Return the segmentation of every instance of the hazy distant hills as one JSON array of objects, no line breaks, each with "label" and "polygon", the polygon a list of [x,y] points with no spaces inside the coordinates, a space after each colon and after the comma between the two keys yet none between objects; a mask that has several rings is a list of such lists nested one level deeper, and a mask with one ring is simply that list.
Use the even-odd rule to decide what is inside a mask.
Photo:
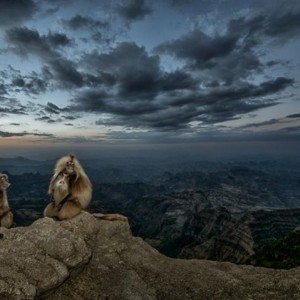
[{"label": "hazy distant hills", "polygon": [[[194,257],[221,260],[228,260],[239,263],[245,263],[267,241],[282,237],[300,225],[300,173],[296,163],[290,170],[290,162],[277,162],[201,162],[147,161],[135,158],[114,160],[85,160],[81,161],[93,184],[93,198],[89,211],[116,212],[128,216],[133,233],[142,237],[162,252],[171,256]],[[44,208],[50,200],[47,191],[55,161],[34,161],[21,157],[10,159],[0,159],[0,171],[5,171],[9,174],[11,186],[8,190],[8,195],[17,225],[27,225],[41,216]]]},{"label": "hazy distant hills", "polygon": [[18,157],[14,158],[0,158],[0,171],[6,171],[10,173],[10,174],[14,174],[18,175],[26,173],[32,173],[49,174],[53,168],[53,166],[54,162],[50,161],[39,161],[27,159],[23,157]]},{"label": "hazy distant hills", "polygon": [[[99,157],[98,159],[79,159],[87,173],[95,182],[107,183],[118,182],[134,182],[139,181],[150,183],[156,182],[158,185],[164,180],[169,180],[171,174],[171,179],[177,183],[175,174],[180,173],[190,173],[197,172],[212,173],[224,171],[225,173],[229,170],[251,170],[276,175],[285,172],[288,174],[300,173],[300,160],[268,160],[254,161],[250,160],[238,161],[204,161],[186,158],[172,158],[168,159],[162,158],[134,157],[121,157],[103,158]],[[43,160],[36,160],[28,159],[20,156],[13,158],[0,158],[0,171],[6,171],[14,175],[20,175],[26,173],[39,173],[44,175],[51,174],[55,165],[57,159]],[[205,183],[213,184],[211,175]]]}]

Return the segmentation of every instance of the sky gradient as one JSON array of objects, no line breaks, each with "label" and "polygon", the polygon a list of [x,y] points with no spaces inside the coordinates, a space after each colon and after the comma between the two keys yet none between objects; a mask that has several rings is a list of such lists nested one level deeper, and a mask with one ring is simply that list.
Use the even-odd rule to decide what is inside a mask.
[{"label": "sky gradient", "polygon": [[268,154],[277,152],[297,154],[300,149],[300,104],[299,100],[300,58],[300,2],[296,0],[251,1],[237,0],[169,0],[157,1],[135,0],[114,1],[77,0],[73,1],[53,0],[0,0],[0,156],[25,155],[31,157],[62,153],[69,151],[88,153],[92,156],[114,153],[132,155],[142,151],[146,153],[177,151],[181,153],[204,153],[216,150],[234,153],[244,151]]}]

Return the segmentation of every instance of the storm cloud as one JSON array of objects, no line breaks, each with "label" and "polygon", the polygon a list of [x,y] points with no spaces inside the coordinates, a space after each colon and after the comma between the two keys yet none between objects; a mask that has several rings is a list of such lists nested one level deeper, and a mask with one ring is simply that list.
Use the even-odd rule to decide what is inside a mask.
[{"label": "storm cloud", "polygon": [[143,19],[144,17],[152,12],[152,10],[149,5],[148,5],[146,0],[126,0],[123,4],[118,6],[116,10],[117,10],[118,14],[128,22],[130,23],[131,22]]},{"label": "storm cloud", "polygon": [[[120,125],[137,128],[156,128],[160,130],[173,130],[179,128],[188,128],[191,121],[197,121],[203,124],[211,124],[218,123],[240,118],[242,114],[249,113],[264,108],[279,104],[270,98],[273,94],[284,90],[293,84],[293,80],[286,78],[279,78],[262,83],[259,85],[246,84],[242,87],[222,88],[218,90],[213,90],[207,93],[199,89],[191,93],[160,94],[162,90],[157,91],[158,96],[154,96],[151,88],[147,97],[143,94],[144,98],[135,98],[125,104],[120,94],[112,95],[102,90],[98,90],[90,89],[83,92],[72,100],[74,104],[70,106],[70,110],[100,113],[107,113],[111,115],[110,120],[103,121],[99,120],[96,124],[111,125]],[[266,95],[270,99],[263,99]]]},{"label": "storm cloud", "polygon": [[157,52],[162,53],[169,53],[179,58],[184,59],[190,60],[192,64],[196,67],[200,67],[204,65],[211,60],[215,58],[222,57],[227,55],[235,49],[238,38],[237,36],[223,36],[211,37],[207,35],[199,30],[195,30],[176,40],[162,44],[156,48]]},{"label": "storm cloud", "polygon": [[92,18],[87,16],[83,16],[79,14],[77,14],[77,15],[68,20],[64,20],[62,21],[64,25],[68,28],[72,30],[77,30],[83,28],[99,29],[103,28],[107,28],[109,25],[108,23],[103,21],[95,20]]},{"label": "storm cloud", "polygon": [[10,45],[14,46],[13,51],[20,55],[24,56],[33,55],[38,57],[45,65],[44,69],[52,79],[57,81],[59,86],[65,88],[76,86],[82,86],[84,81],[81,73],[77,71],[75,63],[68,59],[58,52],[57,48],[71,46],[72,44],[71,40],[64,34],[50,32],[46,35],[40,35],[38,31],[29,29],[25,27],[20,28],[15,28],[11,29],[6,32],[6,37]]},{"label": "storm cloud", "polygon": [[16,0],[12,1],[8,0],[1,0],[0,3],[0,26],[6,27],[15,26],[16,24],[20,24],[29,19],[33,17],[33,16],[38,10],[38,8],[35,2],[31,0]]},{"label": "storm cloud", "polygon": [[24,132],[18,132],[12,133],[14,132],[8,132],[0,131],[0,137],[5,137],[3,138],[12,137],[30,136],[47,137],[53,137],[53,134],[44,133],[30,132],[22,131]]}]

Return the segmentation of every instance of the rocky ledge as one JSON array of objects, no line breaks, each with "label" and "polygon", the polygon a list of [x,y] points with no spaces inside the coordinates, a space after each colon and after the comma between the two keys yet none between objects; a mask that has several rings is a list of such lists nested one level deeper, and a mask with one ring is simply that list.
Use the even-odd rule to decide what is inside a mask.
[{"label": "rocky ledge", "polygon": [[15,299],[59,299],[88,300],[96,299],[117,300],[152,300],[156,299],[167,300],[198,299],[300,299],[300,268],[291,269],[287,271],[253,267],[213,261],[173,259],[163,256],[141,239],[132,236],[128,223],[119,221],[104,221],[88,213],[82,213],[74,219],[60,222],[47,218],[40,219],[28,227],[19,227],[8,230],[4,228],[0,228],[0,299],[6,300]]}]

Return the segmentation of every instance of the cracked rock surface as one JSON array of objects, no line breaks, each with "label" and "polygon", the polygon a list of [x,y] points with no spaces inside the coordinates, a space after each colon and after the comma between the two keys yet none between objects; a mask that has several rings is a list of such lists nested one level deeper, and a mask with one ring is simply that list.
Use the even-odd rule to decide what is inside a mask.
[{"label": "cracked rock surface", "polygon": [[85,300],[101,299],[114,300],[140,300],[225,299],[300,299],[300,267],[286,271],[235,265],[230,263],[224,263],[201,260],[185,260],[168,258],[160,254],[141,239],[132,236],[127,222],[101,220],[86,212],[70,220],[58,222],[48,218],[39,219],[29,227],[19,227],[8,230],[4,228],[0,228],[0,259],[0,299],[6,300],[15,299],[39,299],[60,300],[64,299]]}]

